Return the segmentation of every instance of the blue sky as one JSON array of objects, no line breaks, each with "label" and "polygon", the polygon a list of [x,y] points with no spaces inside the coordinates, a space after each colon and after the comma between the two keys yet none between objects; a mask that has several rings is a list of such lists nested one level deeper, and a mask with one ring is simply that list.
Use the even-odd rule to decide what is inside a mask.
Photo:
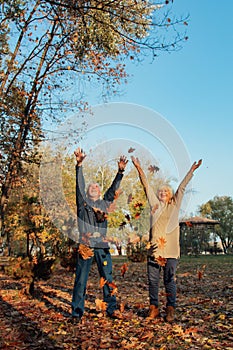
[{"label": "blue sky", "polygon": [[[205,203],[216,195],[222,195],[233,196],[233,163],[232,159],[233,145],[233,104],[232,100],[233,88],[233,32],[232,27],[233,1],[227,0],[220,1],[214,0],[174,0],[174,14],[183,15],[189,14],[190,18],[187,32],[189,39],[180,51],[168,54],[163,52],[152,64],[145,62],[141,65],[127,64],[128,72],[133,75],[127,85],[123,87],[123,95],[112,98],[111,102],[123,102],[141,105],[158,112],[171,123],[182,139],[189,153],[191,162],[203,158],[203,165],[197,171],[193,180],[193,187],[195,191],[188,209],[190,214],[195,214],[199,204]],[[100,103],[91,96],[91,104]]]},{"label": "blue sky", "polygon": [[[158,163],[161,170],[168,178],[174,176],[175,180],[172,186],[175,190],[193,161],[203,160],[202,166],[196,171],[191,184],[193,191],[192,195],[188,194],[188,200],[183,211],[185,215],[195,215],[200,205],[217,196],[233,196],[233,163],[232,159],[233,145],[233,104],[232,100],[233,88],[233,32],[232,28],[233,6],[233,1],[229,0],[218,1],[214,0],[174,0],[173,12],[177,17],[189,15],[189,24],[187,28],[188,39],[180,51],[169,53],[161,53],[152,64],[147,60],[140,64],[127,63],[127,71],[131,76],[127,84],[122,86],[122,93],[110,99],[110,110],[106,110],[96,88],[87,88],[85,98],[93,108],[95,118],[90,117],[88,131],[84,137],[82,145],[87,152],[91,149],[101,148],[108,152],[109,159],[114,157],[110,152],[114,147],[117,151],[119,144],[127,151],[129,146],[135,146],[136,150],[144,147],[143,151],[148,151]],[[76,129],[77,121],[76,116],[71,116],[69,121],[62,127],[66,129],[70,121],[71,129]],[[75,134],[74,139],[69,138],[71,146],[78,140]],[[171,139],[171,143],[167,138],[166,131]],[[150,124],[152,135],[149,136]],[[118,143],[113,139],[118,137]]]}]

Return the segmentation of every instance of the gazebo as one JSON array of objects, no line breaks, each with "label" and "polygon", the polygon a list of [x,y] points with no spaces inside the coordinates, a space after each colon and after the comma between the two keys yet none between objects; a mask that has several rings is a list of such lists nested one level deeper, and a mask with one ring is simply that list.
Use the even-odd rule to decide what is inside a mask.
[{"label": "gazebo", "polygon": [[207,227],[210,228],[214,228],[216,224],[219,224],[219,221],[198,216],[194,216],[194,217],[183,219],[179,221],[180,228],[181,227],[184,225],[191,227],[200,228],[198,229],[202,228],[202,229]]},{"label": "gazebo", "polygon": [[[191,250],[192,251],[196,254],[198,254],[198,251],[202,250],[202,251],[207,249],[208,243],[205,238],[205,234],[207,230],[212,230],[214,233],[215,229],[215,225],[219,224],[219,221],[198,216],[193,216],[195,217],[185,218],[181,219],[179,222],[181,234],[181,250],[183,245],[184,252],[187,253]],[[187,246],[187,242],[185,238],[188,235],[184,236],[183,233],[185,232],[187,233],[187,231],[193,233],[193,238],[194,238],[192,243],[191,246]],[[215,242],[213,248],[210,248],[216,253],[217,251],[217,247]],[[208,249],[209,251],[209,246]]]}]

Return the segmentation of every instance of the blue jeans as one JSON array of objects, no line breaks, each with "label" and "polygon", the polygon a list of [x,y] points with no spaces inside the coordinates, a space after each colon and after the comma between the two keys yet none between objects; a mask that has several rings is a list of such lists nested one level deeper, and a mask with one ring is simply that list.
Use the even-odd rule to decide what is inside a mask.
[{"label": "blue jeans", "polygon": [[[112,259],[110,254],[109,249],[94,248],[94,257],[84,260],[79,254],[78,257],[76,271],[76,275],[74,285],[72,301],[72,317],[82,317],[84,310],[85,299],[86,291],[86,287],[89,274],[93,259],[95,257],[100,277],[102,277],[109,282],[112,282]],[[107,312],[110,316],[116,309],[116,299],[115,295],[111,295],[112,288],[105,284],[103,288],[103,298],[107,305]]]},{"label": "blue jeans", "polygon": [[158,298],[159,290],[159,284],[160,272],[163,268],[163,278],[167,297],[167,301],[166,306],[171,306],[175,307],[176,303],[176,288],[175,275],[177,264],[177,259],[172,258],[168,258],[165,266],[161,268],[153,258],[149,257],[148,259],[147,266],[149,286],[149,293],[150,305],[154,305],[158,307],[159,302]]}]

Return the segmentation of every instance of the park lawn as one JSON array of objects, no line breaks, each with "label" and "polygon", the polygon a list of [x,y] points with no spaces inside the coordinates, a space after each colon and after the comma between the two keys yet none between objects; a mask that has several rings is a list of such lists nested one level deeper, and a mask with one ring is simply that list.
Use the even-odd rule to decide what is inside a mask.
[{"label": "park lawn", "polygon": [[[164,321],[165,302],[166,298],[162,281],[160,288],[160,305],[161,317],[151,321],[146,320],[149,305],[146,269],[146,263],[135,263],[127,261],[126,257],[113,257],[114,281],[117,287],[117,298],[119,307],[122,311],[123,318],[119,320],[113,320],[106,317],[103,311],[97,311],[95,305],[96,299],[102,299],[102,292],[99,286],[99,279],[96,265],[93,264],[88,283],[87,291],[86,310],[81,323],[77,325],[71,325],[67,316],[70,311],[74,274],[57,265],[52,277],[47,281],[38,281],[35,286],[36,292],[34,298],[24,293],[25,287],[24,282],[11,279],[2,272],[0,274],[0,349],[7,349],[118,349],[158,349],[162,350],[173,349],[233,349],[233,256],[218,255],[214,256],[182,257],[179,262],[177,273],[177,298],[176,319],[174,323],[169,324]],[[124,263],[128,263],[128,269],[123,277],[121,273],[121,268]]]}]

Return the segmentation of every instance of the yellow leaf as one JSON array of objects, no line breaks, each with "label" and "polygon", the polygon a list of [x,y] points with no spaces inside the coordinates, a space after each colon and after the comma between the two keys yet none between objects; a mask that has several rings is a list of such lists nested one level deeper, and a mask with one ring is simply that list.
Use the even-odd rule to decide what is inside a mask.
[{"label": "yellow leaf", "polygon": [[219,317],[220,320],[225,320],[226,315],[224,314],[220,314]]}]

